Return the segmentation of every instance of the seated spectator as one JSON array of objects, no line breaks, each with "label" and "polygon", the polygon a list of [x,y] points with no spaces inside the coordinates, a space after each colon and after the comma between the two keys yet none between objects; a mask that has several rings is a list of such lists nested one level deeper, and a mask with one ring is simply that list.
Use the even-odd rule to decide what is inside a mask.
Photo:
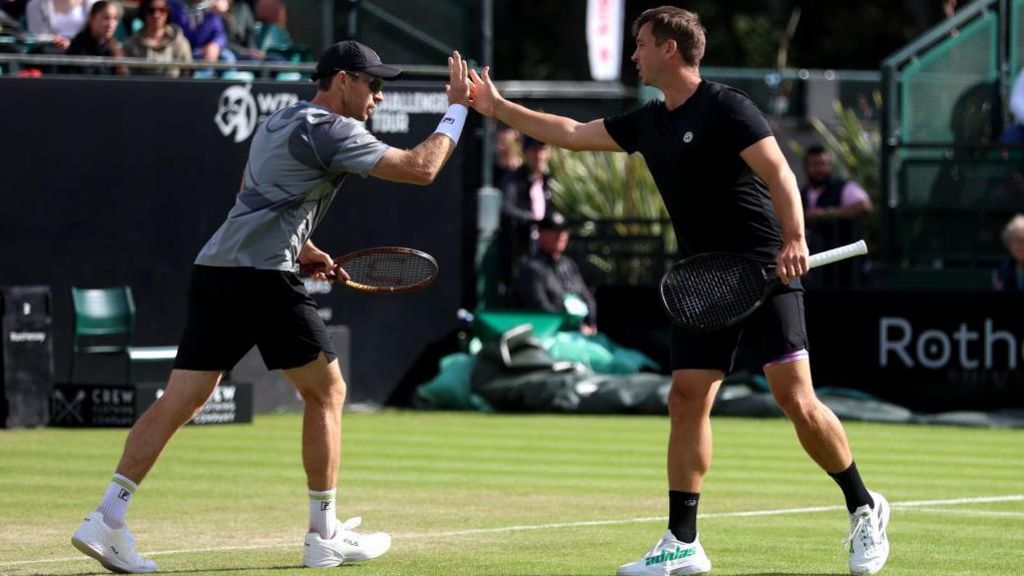
[{"label": "seated spectator", "polygon": [[259,61],[266,59],[266,55],[263,51],[258,49],[258,41],[255,16],[246,0],[214,0],[211,6],[212,10],[220,15],[223,21],[227,36],[228,48],[238,60]]},{"label": "seated spectator", "polygon": [[66,51],[70,44],[72,39],[84,29],[89,16],[90,10],[96,0],[30,0],[26,6],[27,24],[29,34],[43,41],[50,40],[56,48],[62,51]]},{"label": "seated spectator", "polygon": [[1001,137],[1001,142],[1011,144],[1024,144],[1024,68],[1018,74],[1011,93],[1010,99],[1011,123],[1006,129]]},{"label": "seated spectator", "polygon": [[1024,291],[1024,214],[1016,214],[1005,227],[1002,234],[1003,241],[1010,255],[1000,266],[996,271],[994,277],[994,286],[997,291],[1019,292]]},{"label": "seated spectator", "polygon": [[522,307],[563,313],[580,318],[582,334],[591,335],[597,333],[596,301],[584,281],[575,262],[564,254],[570,238],[565,219],[560,213],[550,210],[538,224],[539,234],[537,242],[538,251],[535,256],[524,258],[521,264],[517,286],[517,298]]},{"label": "seated spectator", "polygon": [[[111,57],[124,57],[124,52],[122,46],[114,36],[121,16],[121,5],[107,0],[98,0],[91,7],[86,28],[73,38],[66,53],[72,55]],[[123,66],[92,65],[90,66],[76,67],[77,73],[89,75],[128,74],[127,69]]]},{"label": "seated spectator", "polygon": [[[125,42],[124,49],[126,56],[144,58],[149,61],[164,62],[181,61],[192,62],[191,48],[183,32],[177,25],[168,23],[169,11],[168,0],[142,0],[139,5],[139,13],[143,20],[143,27]],[[164,75],[172,77],[179,77],[182,71],[177,67],[168,67],[164,68],[141,68],[133,70],[133,73],[148,75]]]},{"label": "seated spectator", "polygon": [[182,29],[192,49],[193,59],[208,62],[224,61],[233,64],[237,59],[227,48],[227,37],[222,18],[202,0],[189,0],[187,5],[180,0],[169,0],[170,22],[175,24]]}]

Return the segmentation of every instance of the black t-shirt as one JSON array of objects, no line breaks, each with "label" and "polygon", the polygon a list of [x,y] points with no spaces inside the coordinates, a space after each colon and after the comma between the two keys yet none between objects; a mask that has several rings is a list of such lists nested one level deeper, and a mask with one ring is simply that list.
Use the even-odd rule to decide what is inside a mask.
[{"label": "black t-shirt", "polygon": [[704,80],[699,85],[695,93],[680,106],[670,111],[662,101],[653,100],[642,107],[616,117],[604,118],[604,124],[609,134],[623,150],[642,154],[671,216],[682,256],[713,251],[722,251],[746,254],[771,263],[782,246],[780,226],[773,210],[767,186],[750,168],[738,153],[773,133],[762,114],[745,94],[725,85]]}]

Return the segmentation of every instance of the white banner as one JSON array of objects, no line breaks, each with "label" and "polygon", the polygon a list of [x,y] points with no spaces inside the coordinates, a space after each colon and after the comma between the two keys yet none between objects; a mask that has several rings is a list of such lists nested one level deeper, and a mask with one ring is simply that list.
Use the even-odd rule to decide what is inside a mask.
[{"label": "white banner", "polygon": [[590,70],[593,80],[618,80],[620,75],[624,8],[624,0],[588,0],[586,29]]}]

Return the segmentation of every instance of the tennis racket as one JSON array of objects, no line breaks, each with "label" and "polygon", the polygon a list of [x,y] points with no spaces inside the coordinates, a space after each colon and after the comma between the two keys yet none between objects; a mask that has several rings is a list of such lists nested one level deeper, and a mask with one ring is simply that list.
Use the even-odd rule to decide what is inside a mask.
[{"label": "tennis racket", "polygon": [[[410,248],[400,247],[380,247],[353,252],[334,259],[334,265],[329,269],[321,264],[301,264],[299,274],[308,276],[320,272],[326,272],[329,282],[341,284],[349,288],[366,293],[396,293],[420,290],[432,284],[439,272],[438,264],[432,256],[424,252]],[[337,273],[340,267],[348,274],[349,279],[345,279]]]},{"label": "tennis racket", "polygon": [[[739,254],[713,252],[695,255],[678,262],[664,275],[660,283],[660,293],[665,311],[675,324],[685,329],[696,331],[708,331],[717,330],[734,325],[752,314],[781,282],[775,272],[776,267]],[[866,243],[861,241],[809,256],[809,269],[868,253]]]}]

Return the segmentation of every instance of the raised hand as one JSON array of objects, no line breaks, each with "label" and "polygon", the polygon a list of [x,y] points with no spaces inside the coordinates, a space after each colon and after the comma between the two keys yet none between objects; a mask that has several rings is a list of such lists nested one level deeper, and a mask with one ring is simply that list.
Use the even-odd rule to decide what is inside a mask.
[{"label": "raised hand", "polygon": [[461,104],[469,108],[471,84],[467,75],[468,66],[467,62],[463,60],[458,51],[454,51],[452,55],[448,58],[449,78],[449,82],[445,87],[449,102],[449,104]]},{"label": "raised hand", "polygon": [[469,100],[471,107],[484,116],[494,116],[498,105],[502,101],[502,97],[494,85],[489,76],[489,66],[483,67],[483,75],[481,76],[474,70],[469,70],[469,77],[471,81]]}]

